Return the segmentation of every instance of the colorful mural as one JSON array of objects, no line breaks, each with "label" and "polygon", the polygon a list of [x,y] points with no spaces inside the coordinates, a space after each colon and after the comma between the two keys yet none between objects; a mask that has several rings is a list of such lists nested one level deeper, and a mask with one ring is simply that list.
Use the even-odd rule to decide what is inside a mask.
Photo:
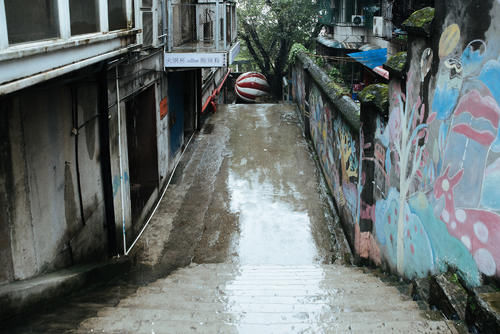
[{"label": "colorful mural", "polygon": [[311,136],[325,172],[325,176],[340,209],[346,209],[350,216],[350,222],[356,222],[358,210],[358,188],[357,183],[359,167],[358,144],[355,137],[353,137],[351,128],[347,125],[339,114],[335,111],[330,103],[324,99],[322,94],[317,85],[313,84],[311,88],[309,100],[310,111],[310,124]]},{"label": "colorful mural", "polygon": [[[466,4],[455,1],[453,6],[440,6],[436,16],[442,32],[434,42],[423,38],[412,39],[409,71],[404,82],[392,77],[389,86],[390,105],[388,119],[381,115],[367,117],[369,134],[369,141],[365,142],[363,127],[359,133],[348,126],[316,85],[312,84],[309,92],[310,122],[312,138],[343,221],[347,220],[355,230],[353,239],[356,252],[362,257],[369,258],[379,265],[382,261],[396,272],[408,278],[422,277],[454,268],[469,286],[480,286],[483,275],[500,277],[500,169],[500,50],[499,36],[500,24],[492,18],[500,15],[500,1],[491,1],[490,27],[467,29],[470,25],[453,8],[465,8]],[[304,104],[304,70],[296,68],[294,74],[295,97],[299,104]]]},{"label": "colorful mural", "polygon": [[422,52],[418,69],[414,60],[406,84],[407,94],[400,93],[400,83],[393,80],[391,84],[393,94],[388,127],[379,131],[389,155],[384,171],[389,177],[389,188],[388,196],[380,196],[375,207],[375,232],[377,241],[381,247],[384,259],[400,273],[410,278],[446,270],[450,267],[457,268],[462,277],[472,286],[479,285],[481,281],[480,273],[489,276],[500,276],[500,202],[499,198],[500,180],[500,151],[499,147],[500,95],[500,66],[498,54],[488,51],[488,42],[473,38],[462,50],[460,41],[464,40],[458,23],[445,26],[439,42],[439,66],[435,77],[430,77],[429,88],[431,107],[427,112],[424,102],[423,84],[430,69],[426,62],[432,61],[432,49],[426,49]]}]

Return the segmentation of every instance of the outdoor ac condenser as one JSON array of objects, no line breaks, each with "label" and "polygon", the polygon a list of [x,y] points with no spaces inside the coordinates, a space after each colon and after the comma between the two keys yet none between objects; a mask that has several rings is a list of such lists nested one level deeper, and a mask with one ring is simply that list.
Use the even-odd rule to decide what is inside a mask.
[{"label": "outdoor ac condenser", "polygon": [[360,15],[352,15],[352,24],[356,26],[360,26],[364,25],[364,16]]},{"label": "outdoor ac condenser", "polygon": [[373,34],[375,37],[386,38],[391,38],[392,36],[392,23],[384,18],[384,17],[375,16],[374,18],[373,25]]}]

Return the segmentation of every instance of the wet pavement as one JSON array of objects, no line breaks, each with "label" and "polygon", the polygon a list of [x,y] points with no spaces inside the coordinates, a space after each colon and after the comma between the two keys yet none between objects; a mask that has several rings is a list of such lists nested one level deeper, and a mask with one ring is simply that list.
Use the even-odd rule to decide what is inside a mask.
[{"label": "wet pavement", "polygon": [[227,105],[209,119],[191,147],[157,213],[134,252],[135,271],[104,286],[67,300],[61,307],[30,319],[31,323],[12,331],[18,333],[66,332],[81,333],[345,333],[449,333],[447,324],[422,311],[416,303],[376,276],[342,262],[343,241],[330,232],[338,229],[335,217],[329,209],[320,176],[302,133],[293,105]]}]

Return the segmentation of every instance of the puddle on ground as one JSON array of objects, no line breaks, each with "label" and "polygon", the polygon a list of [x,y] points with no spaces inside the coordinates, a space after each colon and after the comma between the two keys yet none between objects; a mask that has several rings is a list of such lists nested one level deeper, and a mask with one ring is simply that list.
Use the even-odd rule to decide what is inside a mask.
[{"label": "puddle on ground", "polygon": [[285,265],[312,264],[317,262],[318,254],[310,229],[310,218],[306,210],[299,210],[289,201],[281,200],[283,194],[270,183],[263,179],[256,173],[247,173],[245,178],[240,177],[235,173],[229,172],[228,187],[230,192],[231,202],[230,206],[232,211],[239,214],[240,231],[239,247],[238,252],[240,264],[244,265],[253,264],[274,264]]}]

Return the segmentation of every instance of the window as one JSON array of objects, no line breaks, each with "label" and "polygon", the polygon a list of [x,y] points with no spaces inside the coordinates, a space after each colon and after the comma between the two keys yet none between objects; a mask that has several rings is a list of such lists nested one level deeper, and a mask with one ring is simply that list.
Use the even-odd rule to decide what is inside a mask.
[{"label": "window", "polygon": [[206,42],[212,41],[213,39],[213,21],[210,21],[203,24],[203,40]]},{"label": "window", "polygon": [[109,29],[110,31],[124,29],[128,28],[127,27],[126,4],[126,0],[108,0],[108,7]]},{"label": "window", "polygon": [[33,0],[29,1],[29,6],[25,1],[13,0],[5,0],[5,7],[8,35],[9,44],[14,44],[59,37],[57,4],[57,0]]},{"label": "window", "polygon": [[99,23],[98,0],[83,1],[81,0],[69,0],[70,9],[71,31],[71,35],[76,35],[97,32],[99,31]]}]

